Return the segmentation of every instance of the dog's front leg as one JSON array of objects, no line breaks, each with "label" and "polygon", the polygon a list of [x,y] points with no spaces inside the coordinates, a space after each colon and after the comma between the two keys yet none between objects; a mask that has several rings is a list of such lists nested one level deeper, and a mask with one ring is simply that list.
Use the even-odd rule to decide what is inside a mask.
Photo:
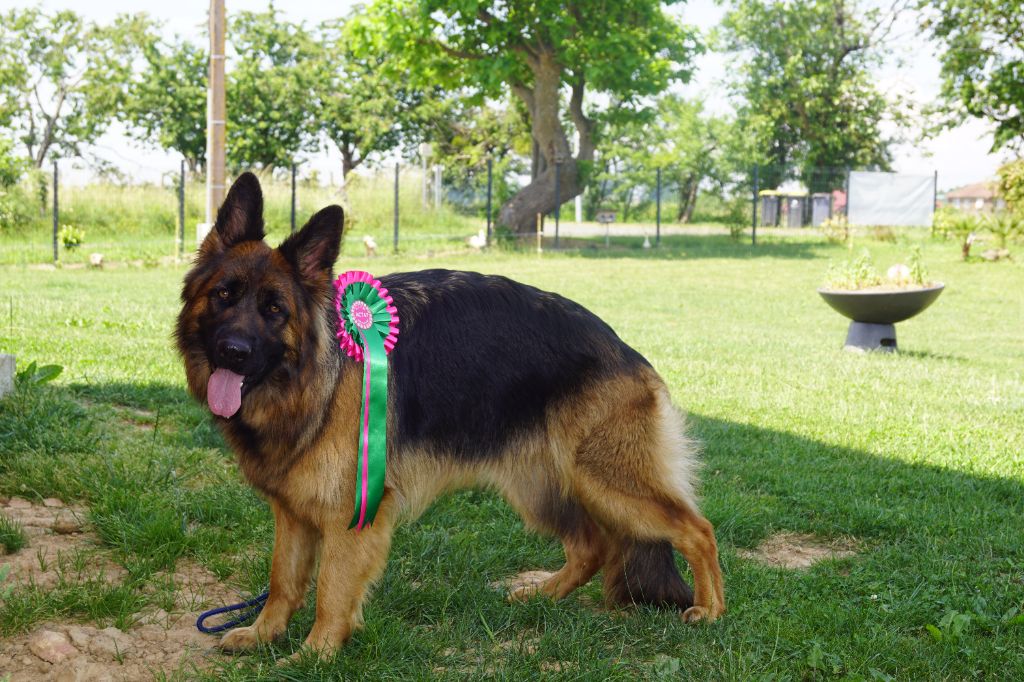
[{"label": "dog's front leg", "polygon": [[322,657],[330,656],[351,637],[354,630],[362,625],[362,607],[371,586],[383,572],[389,551],[393,528],[392,501],[386,493],[373,524],[358,531],[348,529],[349,517],[336,516],[329,527],[322,528],[323,540],[317,584],[316,619],[303,647],[314,650]]},{"label": "dog's front leg", "polygon": [[220,641],[220,648],[227,651],[238,651],[251,648],[262,642],[270,642],[283,633],[292,614],[302,605],[308,588],[319,540],[319,533],[315,527],[289,513],[283,505],[271,499],[271,505],[275,519],[275,539],[271,569],[269,597],[259,616],[251,626],[236,628],[228,632]]}]

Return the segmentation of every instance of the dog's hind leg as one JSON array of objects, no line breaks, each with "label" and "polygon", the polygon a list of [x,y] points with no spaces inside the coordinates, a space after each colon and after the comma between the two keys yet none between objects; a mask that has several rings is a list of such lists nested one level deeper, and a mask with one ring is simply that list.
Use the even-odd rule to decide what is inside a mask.
[{"label": "dog's hind leg", "polygon": [[[606,593],[610,601],[621,601],[624,594],[632,601],[680,606],[685,620],[714,620],[726,610],[715,535],[711,524],[699,513],[694,495],[696,446],[685,437],[684,425],[661,384],[621,381],[610,394],[616,407],[582,439],[576,455],[574,481],[582,502],[595,520],[621,540],[619,556],[611,558],[605,569]],[[672,556],[672,546],[684,555],[695,579],[691,606],[687,592],[671,587],[680,581]]]},{"label": "dog's hind leg", "polygon": [[606,550],[604,542],[596,525],[590,522],[595,534],[576,535],[563,537],[562,541],[566,559],[565,564],[556,572],[544,575],[540,580],[529,580],[513,586],[508,595],[509,601],[519,601],[528,599],[538,594],[546,596],[554,600],[562,599],[579,587],[587,583],[606,561]]},{"label": "dog's hind leg", "polygon": [[542,532],[555,534],[562,540],[566,563],[555,573],[532,571],[510,580],[509,601],[521,601],[539,594],[555,600],[561,599],[589,581],[606,561],[607,543],[603,532],[578,502],[566,497],[551,482],[536,487],[524,486],[504,491],[506,498],[530,526]]},{"label": "dog's hind leg", "polygon": [[275,519],[275,540],[272,560],[269,595],[267,602],[252,626],[234,628],[224,635],[218,645],[223,651],[241,651],[273,640],[283,633],[291,616],[303,603],[309,584],[319,540],[319,534],[314,527],[292,515],[285,507],[271,498],[271,505]]}]

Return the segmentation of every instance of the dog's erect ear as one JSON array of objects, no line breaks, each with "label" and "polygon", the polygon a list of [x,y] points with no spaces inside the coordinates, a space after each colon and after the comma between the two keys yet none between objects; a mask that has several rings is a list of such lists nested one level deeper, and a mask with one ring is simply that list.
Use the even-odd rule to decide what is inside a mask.
[{"label": "dog's erect ear", "polygon": [[251,173],[245,172],[235,180],[217,214],[215,229],[224,247],[230,247],[243,241],[256,241],[264,239],[263,201],[262,192],[258,179]]},{"label": "dog's erect ear", "polygon": [[296,268],[303,278],[316,281],[324,277],[330,278],[333,265],[339,253],[344,221],[344,212],[340,206],[332,205],[317,212],[301,230],[284,241],[278,249]]}]

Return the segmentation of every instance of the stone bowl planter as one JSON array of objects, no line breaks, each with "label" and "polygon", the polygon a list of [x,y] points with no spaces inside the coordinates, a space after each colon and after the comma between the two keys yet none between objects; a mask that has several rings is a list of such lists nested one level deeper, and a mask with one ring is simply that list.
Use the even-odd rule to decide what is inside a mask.
[{"label": "stone bowl planter", "polygon": [[926,288],[888,290],[842,290],[819,288],[818,293],[833,309],[852,320],[844,347],[849,350],[879,350],[890,352],[897,350],[896,336],[894,324],[915,316],[930,306],[945,288],[942,282]]}]

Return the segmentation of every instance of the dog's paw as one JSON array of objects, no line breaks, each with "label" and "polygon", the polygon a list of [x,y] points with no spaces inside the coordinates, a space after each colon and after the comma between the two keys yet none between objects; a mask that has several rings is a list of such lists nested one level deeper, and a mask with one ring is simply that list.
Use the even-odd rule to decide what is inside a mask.
[{"label": "dog's paw", "polygon": [[511,602],[518,602],[525,601],[539,594],[543,585],[555,574],[547,571],[527,571],[499,582],[499,586],[507,590],[507,599]]},{"label": "dog's paw", "polygon": [[223,636],[217,646],[221,651],[234,653],[253,649],[261,643],[256,629],[253,625],[245,627],[239,627],[231,630]]},{"label": "dog's paw", "polygon": [[722,614],[722,609],[714,609],[702,606],[692,606],[684,611],[682,615],[683,621],[689,623],[702,622],[713,622]]}]

